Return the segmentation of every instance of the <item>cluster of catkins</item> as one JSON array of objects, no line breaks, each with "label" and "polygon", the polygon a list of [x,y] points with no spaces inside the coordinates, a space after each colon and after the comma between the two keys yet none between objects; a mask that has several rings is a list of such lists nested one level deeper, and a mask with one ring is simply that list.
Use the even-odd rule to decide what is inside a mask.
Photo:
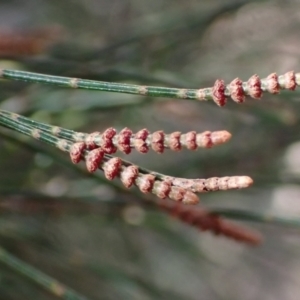
[{"label": "cluster of catkins", "polygon": [[138,186],[141,191],[145,193],[155,193],[160,199],[168,198],[188,204],[197,204],[199,200],[195,193],[209,191],[235,189],[248,187],[253,182],[248,176],[216,177],[205,179],[192,179],[176,178],[143,169],[135,165],[125,161],[118,157],[114,157],[109,155],[119,150],[127,154],[134,148],[141,153],[147,153],[150,147],[156,152],[161,153],[167,148],[172,150],[177,151],[184,147],[191,150],[195,150],[199,147],[208,148],[225,142],[232,136],[226,131],[197,133],[193,131],[185,134],[178,132],[166,134],[162,131],[158,131],[151,134],[145,128],[135,134],[127,128],[123,129],[118,135],[115,129],[109,128],[102,133],[96,132],[89,134],[76,133],[75,142],[69,151],[72,162],[77,163],[82,159],[86,160],[86,165],[89,172],[95,172],[99,167],[103,170],[107,179],[111,180],[116,177],[120,178],[125,187],[129,188],[133,185]]},{"label": "cluster of catkins", "polygon": [[[125,128],[118,133],[114,128],[109,128],[103,132],[95,132],[90,134],[77,132],[73,134],[72,139],[74,141],[69,150],[70,156],[73,163],[78,163],[84,159],[88,172],[94,172],[98,169],[102,169],[107,179],[112,180],[118,176],[125,187],[129,188],[133,185],[137,186],[141,192],[155,194],[158,198],[166,200],[158,200],[155,202],[160,208],[188,224],[196,227],[202,230],[210,230],[217,234],[222,234],[240,241],[246,242],[250,244],[257,244],[260,240],[260,236],[255,233],[230,222],[224,220],[218,216],[209,213],[204,209],[189,207],[184,204],[197,204],[199,201],[198,193],[213,191],[245,188],[251,185],[253,181],[249,176],[214,177],[206,179],[190,179],[173,177],[147,170],[122,159],[111,155],[118,151],[128,154],[134,149],[141,153],[147,153],[151,147],[156,153],[163,153],[165,149],[176,151],[186,148],[190,150],[195,150],[199,148],[209,148],[226,142],[231,138],[231,134],[226,131],[222,131],[197,133],[193,131],[183,134],[180,132],[174,132],[170,134],[166,134],[162,131],[158,131],[151,133],[145,128],[134,134],[130,129]],[[176,203],[168,200],[166,198],[177,201]]]}]

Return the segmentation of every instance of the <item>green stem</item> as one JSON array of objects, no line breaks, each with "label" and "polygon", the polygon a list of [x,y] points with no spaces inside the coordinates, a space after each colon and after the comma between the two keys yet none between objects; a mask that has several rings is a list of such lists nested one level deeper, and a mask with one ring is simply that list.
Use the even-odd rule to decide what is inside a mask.
[{"label": "green stem", "polygon": [[24,262],[12,255],[0,246],[0,262],[39,285],[54,295],[62,299],[71,300],[87,300],[87,298],[77,293],[77,292],[62,284],[58,281],[36,269]]},{"label": "green stem", "polygon": [[68,152],[72,144],[71,142],[64,140],[58,138],[48,133],[35,128],[31,126],[26,125],[5,115],[4,113],[0,112],[0,124],[1,124],[11,129],[19,132],[36,139],[44,142],[52,146],[54,146],[66,152]]},{"label": "green stem", "polygon": [[[158,97],[181,98],[181,93],[182,89],[176,88],[159,87],[151,86],[145,86],[121,83],[98,81],[58,76],[46,75],[37,73],[21,71],[17,70],[9,70],[5,69],[1,71],[2,77],[6,79],[18,80],[37,83],[41,83],[55,85],[64,87],[69,88],[74,88],[114,92],[133,94],[140,95],[145,95],[149,96]],[[197,90],[192,89],[188,90],[185,90],[186,95],[186,99],[197,99]]]},{"label": "green stem", "polygon": [[[20,123],[28,125],[35,128],[51,134],[60,138],[69,140],[75,142],[83,141],[74,139],[74,136],[79,133],[78,132],[60,127],[51,125],[33,120],[29,118],[8,111],[0,110],[0,114],[6,116],[10,119],[16,120]],[[85,134],[81,133],[86,136],[89,134]]]},{"label": "green stem", "polygon": [[197,100],[213,100],[217,105],[222,106],[226,104],[226,98],[231,97],[235,102],[240,103],[244,102],[246,96],[248,95],[256,99],[261,98],[264,91],[275,95],[282,89],[294,90],[300,83],[300,73],[288,72],[286,74],[278,76],[274,73],[261,80],[257,75],[253,75],[247,82],[243,82],[238,78],[234,79],[230,84],[226,85],[223,80],[217,79],[212,87],[197,89],[187,89],[137,85],[112,82],[97,81],[75,78],[48,75],[30,72],[15,70],[2,69],[0,72],[1,77],[7,79],[18,80],[37,83],[49,84],[69,88],[94,90],[123,93],[156,97],[163,97],[184,99]]}]

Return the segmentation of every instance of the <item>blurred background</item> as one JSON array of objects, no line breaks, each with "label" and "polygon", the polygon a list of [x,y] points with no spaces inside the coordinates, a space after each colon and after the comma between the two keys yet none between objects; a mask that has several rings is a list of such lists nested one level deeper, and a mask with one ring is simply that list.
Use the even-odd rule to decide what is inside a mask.
[{"label": "blurred background", "polygon": [[[36,120],[84,132],[100,131],[111,126],[120,129],[126,126],[135,131],[145,128],[167,132],[182,131],[228,130],[234,135],[228,144],[211,149],[158,155],[152,152],[143,155],[133,152],[127,159],[142,166],[166,174],[190,178],[200,178],[231,175],[248,175],[254,179],[255,185],[247,190],[206,194],[201,197],[204,206],[213,209],[239,209],[260,214],[264,222],[256,223],[242,222],[262,232],[265,240],[261,246],[253,248],[191,228],[146,205],[140,193],[129,193],[120,188],[118,180],[113,184],[104,180],[100,170],[97,179],[70,164],[68,156],[42,144],[5,129],[0,130],[0,245],[11,253],[91,299],[246,299],[280,299],[291,300],[300,298],[300,155],[300,136],[299,91],[283,92],[278,95],[264,95],[262,100],[247,99],[246,103],[238,105],[231,101],[222,109],[213,103],[160,99],[110,93],[65,89],[56,87],[2,80],[0,90],[0,108],[25,115]],[[40,1],[0,0],[0,67],[91,79],[173,87],[196,88],[212,86],[217,77],[229,82],[238,76],[245,81],[254,74],[264,77],[273,72],[281,74],[291,70],[300,71],[299,52],[300,2],[295,0],[280,1],[186,0],[88,0]],[[55,299],[55,297],[7,267],[0,265],[0,299]],[[294,226],[272,223],[268,216],[278,216],[287,221],[294,220]]]}]

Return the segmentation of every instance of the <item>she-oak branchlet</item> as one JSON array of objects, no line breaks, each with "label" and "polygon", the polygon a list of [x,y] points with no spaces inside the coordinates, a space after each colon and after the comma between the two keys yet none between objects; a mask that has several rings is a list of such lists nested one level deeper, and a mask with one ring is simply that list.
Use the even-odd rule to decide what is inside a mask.
[{"label": "she-oak branchlet", "polygon": [[[191,225],[196,225],[202,230],[210,230],[238,240],[253,244],[257,244],[260,240],[257,235],[248,232],[238,226],[228,223],[217,216],[211,215],[203,209],[192,211],[192,208],[185,208],[183,204],[197,204],[199,200],[198,193],[223,190],[247,188],[254,182],[249,176],[235,176],[215,177],[203,179],[198,178],[192,179],[173,177],[143,168],[123,159],[111,155],[119,151],[128,154],[134,149],[141,153],[146,153],[151,149],[158,153],[163,153],[168,149],[178,152],[184,148],[195,151],[199,148],[210,148],[225,143],[231,138],[231,134],[225,130],[212,132],[208,131],[200,133],[193,131],[187,133],[175,132],[167,134],[160,130],[152,133],[145,128],[135,133],[127,127],[118,132],[115,128],[108,128],[102,132],[98,131],[91,133],[78,132],[64,128],[35,121],[17,114],[0,110],[0,124],[53,146],[69,154],[72,162],[76,164],[85,160],[87,170],[92,173],[101,168],[108,181],[118,177],[126,188],[136,185],[142,193],[151,193],[162,199],[168,198],[177,201],[167,205],[171,201],[161,202],[159,206],[169,214],[173,214],[183,221]],[[217,79],[213,87],[200,89],[183,89],[114,83],[47,75],[14,70],[1,70],[0,77],[7,79],[50,84],[57,86],[144,95],[155,97],[164,97],[201,100],[212,100],[219,106],[225,105],[227,97],[231,97],[235,102],[240,103],[244,102],[247,95],[255,99],[261,98],[264,92],[276,94],[282,89],[294,90],[300,83],[300,73],[288,72],[279,77],[275,72],[263,79],[254,74],[246,83],[237,78],[227,85],[222,80]]]}]

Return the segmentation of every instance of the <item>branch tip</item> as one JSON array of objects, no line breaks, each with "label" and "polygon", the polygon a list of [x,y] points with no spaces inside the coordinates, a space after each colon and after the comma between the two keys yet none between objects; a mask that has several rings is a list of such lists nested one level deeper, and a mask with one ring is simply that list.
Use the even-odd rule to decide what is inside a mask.
[{"label": "branch tip", "polygon": [[223,130],[225,131],[216,131],[211,133],[211,138],[213,145],[219,145],[225,143],[230,140],[232,136],[230,132]]}]

